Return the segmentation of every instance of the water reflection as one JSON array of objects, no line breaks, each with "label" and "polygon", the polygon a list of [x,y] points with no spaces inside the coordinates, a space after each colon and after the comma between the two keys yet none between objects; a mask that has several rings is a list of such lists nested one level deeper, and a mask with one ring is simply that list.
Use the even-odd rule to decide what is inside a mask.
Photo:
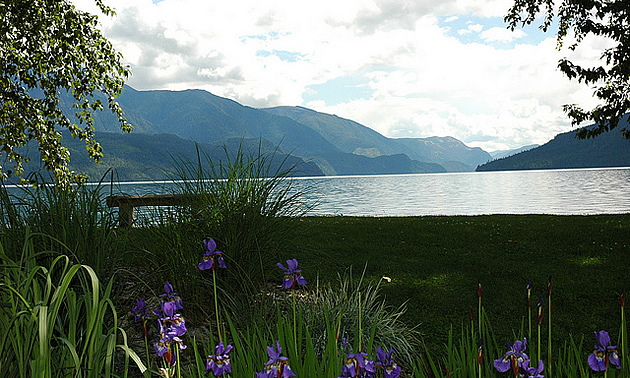
[{"label": "water reflection", "polygon": [[[630,168],[487,172],[398,175],[319,177],[295,179],[296,188],[308,193],[307,202],[319,204],[309,214],[316,215],[382,216],[512,214],[585,214],[630,213]],[[107,188],[107,194],[156,194],[172,192],[173,184],[169,182],[120,183],[114,188]]]},{"label": "water reflection", "polygon": [[311,199],[321,204],[312,212],[318,215],[399,216],[422,215],[467,215],[508,213],[513,214],[539,213],[544,214],[593,214],[630,212],[630,169],[587,169],[563,170],[487,172],[374,176],[330,177],[298,180],[302,185],[312,186]]}]

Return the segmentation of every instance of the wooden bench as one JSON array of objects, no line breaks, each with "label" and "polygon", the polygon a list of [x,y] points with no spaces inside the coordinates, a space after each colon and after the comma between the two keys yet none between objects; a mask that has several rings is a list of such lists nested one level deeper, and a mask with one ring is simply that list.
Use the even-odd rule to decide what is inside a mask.
[{"label": "wooden bench", "polygon": [[119,207],[119,227],[129,227],[133,225],[134,221],[134,208],[142,206],[177,206],[195,199],[196,195],[176,194],[162,194],[158,195],[151,194],[147,195],[115,195],[106,197],[106,202],[108,207]]}]

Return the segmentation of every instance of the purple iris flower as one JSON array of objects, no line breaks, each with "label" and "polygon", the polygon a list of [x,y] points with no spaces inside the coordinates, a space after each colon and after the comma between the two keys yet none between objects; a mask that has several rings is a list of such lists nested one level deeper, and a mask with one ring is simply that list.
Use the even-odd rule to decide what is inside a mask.
[{"label": "purple iris flower", "polygon": [[505,372],[512,368],[516,374],[518,370],[522,366],[524,361],[529,360],[529,357],[523,352],[526,348],[527,340],[525,337],[522,342],[519,340],[515,341],[513,345],[508,344],[508,351],[504,355],[504,356],[494,361],[494,367],[500,372]]},{"label": "purple iris flower", "polygon": [[[173,332],[177,336],[183,336],[187,331],[184,318],[178,313],[176,313],[176,302],[165,302],[163,305],[163,310],[166,316],[166,317],[160,319],[161,333],[166,333]],[[169,323],[172,325],[169,327],[165,327],[162,322]]]},{"label": "purple iris flower", "polygon": [[277,376],[277,372],[274,370],[264,370],[266,371],[256,373],[256,378],[274,378]]},{"label": "purple iris flower", "polygon": [[167,319],[171,319],[174,316],[177,309],[177,304],[178,303],[169,301],[164,303],[162,307]]},{"label": "purple iris flower", "polygon": [[143,298],[136,300],[136,305],[130,309],[134,316],[134,321],[136,322],[140,320],[146,321],[160,316],[160,312],[154,309],[153,310],[146,308],[146,303]]},{"label": "purple iris flower", "polygon": [[544,375],[541,374],[544,368],[543,360],[539,360],[539,363],[538,368],[530,367],[529,366],[530,360],[525,360],[522,365],[522,367],[525,372],[518,375],[521,377],[530,378],[544,378]]},{"label": "purple iris flower", "polygon": [[200,270],[214,269],[214,261],[216,257],[218,265],[221,268],[226,268],[226,264],[222,256],[222,252],[216,250],[216,242],[212,239],[204,239],[203,241],[205,253],[204,253],[202,262],[199,263],[198,266]]},{"label": "purple iris flower", "polygon": [[165,354],[169,352],[169,348],[171,340],[169,338],[165,337],[161,339],[160,338],[159,342],[154,344],[154,348],[156,352],[159,357],[163,357]]},{"label": "purple iris flower", "polygon": [[[367,354],[362,352],[353,353],[350,351],[348,353],[341,370],[339,378],[344,377],[353,377],[370,378],[375,376],[375,363],[367,358]],[[343,343],[345,348],[349,350],[346,338],[344,336]]]},{"label": "purple iris flower", "polygon": [[358,368],[357,377],[364,378],[370,378],[374,377],[375,373],[374,361],[368,359],[368,354],[361,352],[355,353],[355,360],[356,358]]},{"label": "purple iris flower", "polygon": [[180,314],[175,314],[175,315],[171,320],[172,324],[171,326],[171,330],[178,336],[183,336],[187,331],[184,318],[179,315]]},{"label": "purple iris flower", "polygon": [[359,372],[358,377],[363,378],[374,378],[375,376],[375,361],[367,359],[367,354],[363,353],[360,353],[362,361],[363,366]]},{"label": "purple iris flower", "polygon": [[[171,348],[172,343],[176,343],[181,350],[188,348],[179,337],[183,335],[186,331],[185,324],[182,318],[177,313],[171,318],[158,318],[160,334],[160,338],[159,342],[154,344],[154,348],[159,357],[165,358],[168,364],[174,364],[173,356]],[[173,324],[169,327],[166,327],[165,323],[169,322]]]},{"label": "purple iris flower", "polygon": [[357,377],[358,363],[355,357],[354,353],[348,353],[343,365],[340,373],[340,377]]},{"label": "purple iris flower", "polygon": [[174,302],[176,306],[176,310],[180,310],[183,309],[183,304],[182,300],[176,292],[175,293],[173,287],[167,280],[164,286],[165,293],[158,296],[162,299],[162,309],[164,312],[164,302]]},{"label": "purple iris flower", "polygon": [[354,353],[348,353],[343,366],[340,373],[340,377],[353,377],[370,378],[374,377],[375,373],[375,366],[374,361],[368,359],[367,354],[362,352]]},{"label": "purple iris flower", "polygon": [[225,349],[222,340],[215,348],[215,355],[209,355],[206,364],[206,372],[212,370],[213,374],[218,377],[226,373],[231,373],[231,367],[230,358],[228,354],[234,346],[229,345]]},{"label": "purple iris flower", "polygon": [[386,353],[380,346],[377,350],[377,361],[375,361],[375,367],[379,367],[383,368],[383,373],[385,378],[397,378],[400,376],[401,368],[397,365],[392,357],[395,350],[391,349]]},{"label": "purple iris flower", "polygon": [[[164,333],[165,329],[160,321],[161,336],[160,340],[154,344],[154,348],[158,356],[165,358],[168,364],[174,364],[175,362],[171,349],[171,345],[176,338],[174,333],[168,332],[169,333]],[[178,337],[177,340],[181,341]]]},{"label": "purple iris flower", "polygon": [[268,346],[267,349],[269,359],[265,365],[265,369],[263,372],[257,373],[257,378],[274,378],[279,377],[284,378],[288,378],[296,376],[294,372],[290,368],[288,364],[288,358],[281,355],[281,349],[279,339],[276,343],[276,349],[272,346]]},{"label": "purple iris flower", "polygon": [[297,269],[298,263],[296,259],[286,260],[287,265],[287,269],[281,263],[277,263],[277,266],[284,270],[284,274],[283,287],[285,289],[294,288],[296,281],[298,284],[303,286],[307,284],[306,280],[302,277],[302,271]]},{"label": "purple iris flower", "polygon": [[607,332],[603,330],[595,333],[597,344],[594,346],[595,350],[588,358],[589,367],[595,371],[606,371],[610,363],[618,369],[621,368],[618,354],[615,346],[610,346],[610,338]]},{"label": "purple iris flower", "polygon": [[143,298],[136,300],[136,306],[130,309],[134,316],[134,321],[136,322],[142,319],[143,323],[143,328],[145,337],[147,337],[147,328],[146,324],[148,320],[155,317],[159,317],[160,313],[155,310],[148,310],[145,302]]},{"label": "purple iris flower", "polygon": [[134,316],[134,321],[136,322],[141,319],[144,321],[147,315],[147,310],[145,301],[141,298],[136,300],[136,306],[130,309]]}]

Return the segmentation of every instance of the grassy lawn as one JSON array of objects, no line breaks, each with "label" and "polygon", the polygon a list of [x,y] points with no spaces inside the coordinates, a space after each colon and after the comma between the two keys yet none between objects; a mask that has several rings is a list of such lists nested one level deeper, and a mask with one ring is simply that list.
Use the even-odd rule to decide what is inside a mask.
[{"label": "grassy lawn", "polygon": [[[12,304],[10,311],[0,312],[0,334],[14,333],[13,339],[25,342],[3,346],[0,369],[25,368],[41,354],[30,346],[49,343],[32,329],[68,342],[68,348],[48,348],[51,364],[40,368],[42,372],[69,368],[105,371],[113,364],[92,364],[108,353],[105,349],[94,350],[93,355],[68,360],[70,350],[82,348],[83,339],[70,340],[68,334],[91,332],[89,327],[120,323],[120,327],[95,330],[101,341],[121,330],[129,331],[127,357],[146,350],[142,330],[134,323],[129,311],[140,297],[147,299],[147,306],[157,309],[167,280],[185,303],[186,327],[207,344],[202,355],[212,350],[211,334],[227,325],[215,315],[226,313],[238,323],[234,334],[256,330],[255,341],[261,345],[236,348],[246,361],[264,361],[266,346],[282,338],[286,348],[299,337],[287,337],[283,314],[291,313],[279,290],[284,274],[275,264],[296,257],[312,291],[319,283],[335,285],[340,275],[358,280],[364,271],[366,284],[380,284],[381,292],[395,315],[399,306],[407,307],[400,320],[420,331],[432,355],[443,355],[451,328],[458,344],[463,327],[470,325],[469,309],[476,313],[478,282],[482,284],[484,309],[493,331],[483,333],[483,347],[487,354],[484,369],[492,372],[492,358],[500,357],[505,344],[527,334],[527,282],[532,279],[532,317],[535,323],[537,297],[543,297],[542,339],[546,340],[548,325],[548,278],[553,276],[553,353],[540,350],[539,356],[558,356],[558,351],[571,336],[581,345],[570,348],[574,361],[584,361],[595,342],[593,331],[608,330],[613,344],[619,344],[620,296],[630,285],[628,269],[630,265],[630,214],[589,216],[509,215],[401,217],[300,217],[300,198],[285,190],[270,199],[269,193],[276,193],[282,180],[255,180],[262,175],[247,164],[227,169],[235,175],[228,180],[198,180],[199,187],[181,189],[184,194],[199,194],[189,203],[157,214],[148,227],[117,228],[113,212],[105,207],[99,190],[60,191],[52,187],[28,194],[17,206],[6,192],[0,192],[0,239],[5,255],[1,256],[3,281],[2,302]],[[329,315],[334,315],[335,331],[353,338],[370,320],[379,344],[397,348],[413,338],[413,333],[368,302],[351,284],[339,290],[322,291],[315,295],[299,296],[303,320],[323,337],[333,335]],[[214,238],[228,265],[216,275],[199,269],[205,238]],[[65,309],[56,316],[21,316],[39,305],[57,278],[68,295],[51,295],[52,309]],[[448,365],[466,375],[469,362],[477,359],[476,335],[461,352],[450,350]],[[71,280],[76,269],[85,269],[92,278],[111,283],[111,290],[95,290],[82,279]],[[100,322],[90,320],[103,312],[92,306],[91,293],[102,294],[102,305],[111,310]],[[341,362],[335,342],[327,344],[335,361],[327,374],[337,376]],[[407,366],[424,361],[413,344],[408,342]],[[151,344],[160,338],[156,323],[151,321]],[[241,364],[249,376],[262,364]],[[560,369],[571,364],[568,357],[551,365]],[[77,310],[77,297],[87,306],[85,312]],[[314,343],[308,350],[313,362],[317,361]],[[185,175],[195,173],[194,166],[184,165]],[[151,349],[146,360],[160,360]],[[37,279],[38,284],[22,284],[28,279]],[[535,324],[530,344],[537,341]],[[573,362],[573,367],[583,367],[582,362]],[[455,362],[455,354],[465,356]],[[296,346],[293,357],[300,357]]]},{"label": "grassy lawn", "polygon": [[[492,371],[491,359],[500,356],[506,342],[522,337],[527,323],[526,283],[531,279],[534,323],[539,295],[543,297],[544,314],[542,339],[546,342],[548,322],[547,282],[553,276],[553,307],[552,320],[554,356],[571,334],[578,342],[584,337],[583,347],[578,347],[578,360],[585,360],[595,341],[592,331],[609,330],[613,344],[618,344],[620,317],[620,294],[630,286],[628,268],[630,264],[630,214],[593,216],[511,215],[373,218],[369,217],[261,217],[258,209],[238,208],[223,212],[220,221],[211,214],[193,212],[197,207],[184,208],[179,216],[148,227],[119,229],[99,206],[98,197],[85,195],[75,204],[75,198],[50,191],[49,197],[34,202],[33,211],[23,213],[13,223],[24,227],[5,226],[1,246],[18,262],[23,251],[38,259],[36,268],[50,266],[55,255],[71,253],[67,261],[90,265],[102,281],[115,283],[104,303],[114,303],[123,327],[128,333],[129,347],[144,356],[144,339],[128,310],[145,297],[154,308],[167,279],[186,302],[184,315],[190,332],[208,339],[215,319],[213,275],[198,268],[203,252],[203,238],[216,238],[229,267],[218,271],[219,305],[237,321],[241,331],[259,327],[258,346],[238,349],[253,361],[265,361],[265,348],[275,337],[278,303],[268,294],[278,288],[283,274],[275,263],[296,257],[312,291],[320,282],[335,285],[340,275],[358,280],[365,268],[365,281],[370,284],[381,283],[381,293],[393,310],[402,305],[407,307],[402,319],[408,326],[417,326],[432,356],[443,355],[451,327],[457,344],[463,326],[469,326],[469,309],[477,309],[477,282],[482,283],[484,308],[492,326],[493,341],[484,336],[488,355],[485,369]],[[20,317],[20,308],[15,309],[22,328],[9,327],[19,334],[45,325],[63,338],[69,321],[87,327],[86,317],[78,312],[50,323],[35,324],[39,318]],[[3,350],[9,365],[27,366],[33,353],[28,346],[37,344],[37,333],[21,337],[30,342]],[[3,272],[29,298],[41,298],[41,285],[20,285],[26,276],[35,277],[28,269],[16,270],[6,265]],[[350,336],[356,328],[348,314],[357,314],[357,301],[341,295],[343,306],[335,303],[323,311],[326,315],[344,308],[344,331]],[[408,329],[396,325],[400,337],[393,348],[410,338]],[[316,306],[308,309],[305,317],[318,327]],[[4,312],[0,324],[12,324],[13,313]],[[156,324],[150,323],[151,343],[156,341]],[[343,290],[334,290],[326,293],[322,304]],[[258,363],[245,366],[251,373],[262,366]],[[78,362],[92,369],[89,357]],[[476,360],[476,344],[472,341],[472,356]],[[84,293],[87,285],[72,287]],[[156,363],[160,359],[150,350],[150,356]],[[336,365],[329,373],[338,374]],[[112,306],[111,319],[117,316]],[[59,363],[48,370],[61,368]],[[74,293],[66,301],[74,301]]]},{"label": "grassy lawn", "polygon": [[536,317],[535,308],[539,295],[543,296],[544,316],[543,331],[546,336],[547,318],[547,284],[549,275],[553,276],[552,309],[552,327],[554,344],[563,343],[569,334],[584,338],[587,344],[594,342],[593,331],[607,329],[615,341],[620,323],[619,295],[630,286],[630,215],[580,216],[512,215],[482,216],[370,218],[358,217],[308,217],[301,221],[289,246],[298,260],[309,282],[335,282],[338,274],[352,269],[357,278],[367,264],[366,277],[372,283],[384,276],[391,277],[392,283],[383,282],[383,294],[394,307],[406,303],[407,310],[404,320],[410,325],[418,324],[430,348],[439,350],[445,342],[451,325],[457,330],[469,321],[469,308],[477,308],[477,282],[482,282],[484,307],[500,344],[512,340],[513,334],[527,324],[527,303],[526,286],[529,278],[533,281],[532,300],[534,323]]}]

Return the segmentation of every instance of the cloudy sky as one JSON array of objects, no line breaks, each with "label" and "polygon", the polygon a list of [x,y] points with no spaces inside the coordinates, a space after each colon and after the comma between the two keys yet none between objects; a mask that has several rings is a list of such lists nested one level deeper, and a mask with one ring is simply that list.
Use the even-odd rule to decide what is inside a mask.
[{"label": "cloudy sky", "polygon": [[[99,16],[103,33],[124,56],[124,63],[131,65],[132,75],[127,83],[138,90],[199,88],[253,107],[301,106],[355,120],[389,137],[453,136],[470,146],[481,147],[488,151],[513,148],[534,143],[543,144],[559,133],[572,129],[562,110],[562,104],[577,103],[588,107],[594,105],[591,89],[567,79],[557,69],[557,60],[566,56],[580,63],[596,62],[606,41],[588,39],[575,51],[557,50],[554,29],[545,35],[534,26],[510,32],[502,21],[512,0],[205,0],[105,0],[118,14],[114,17]],[[73,0],[79,8],[97,13],[93,0]]]}]

